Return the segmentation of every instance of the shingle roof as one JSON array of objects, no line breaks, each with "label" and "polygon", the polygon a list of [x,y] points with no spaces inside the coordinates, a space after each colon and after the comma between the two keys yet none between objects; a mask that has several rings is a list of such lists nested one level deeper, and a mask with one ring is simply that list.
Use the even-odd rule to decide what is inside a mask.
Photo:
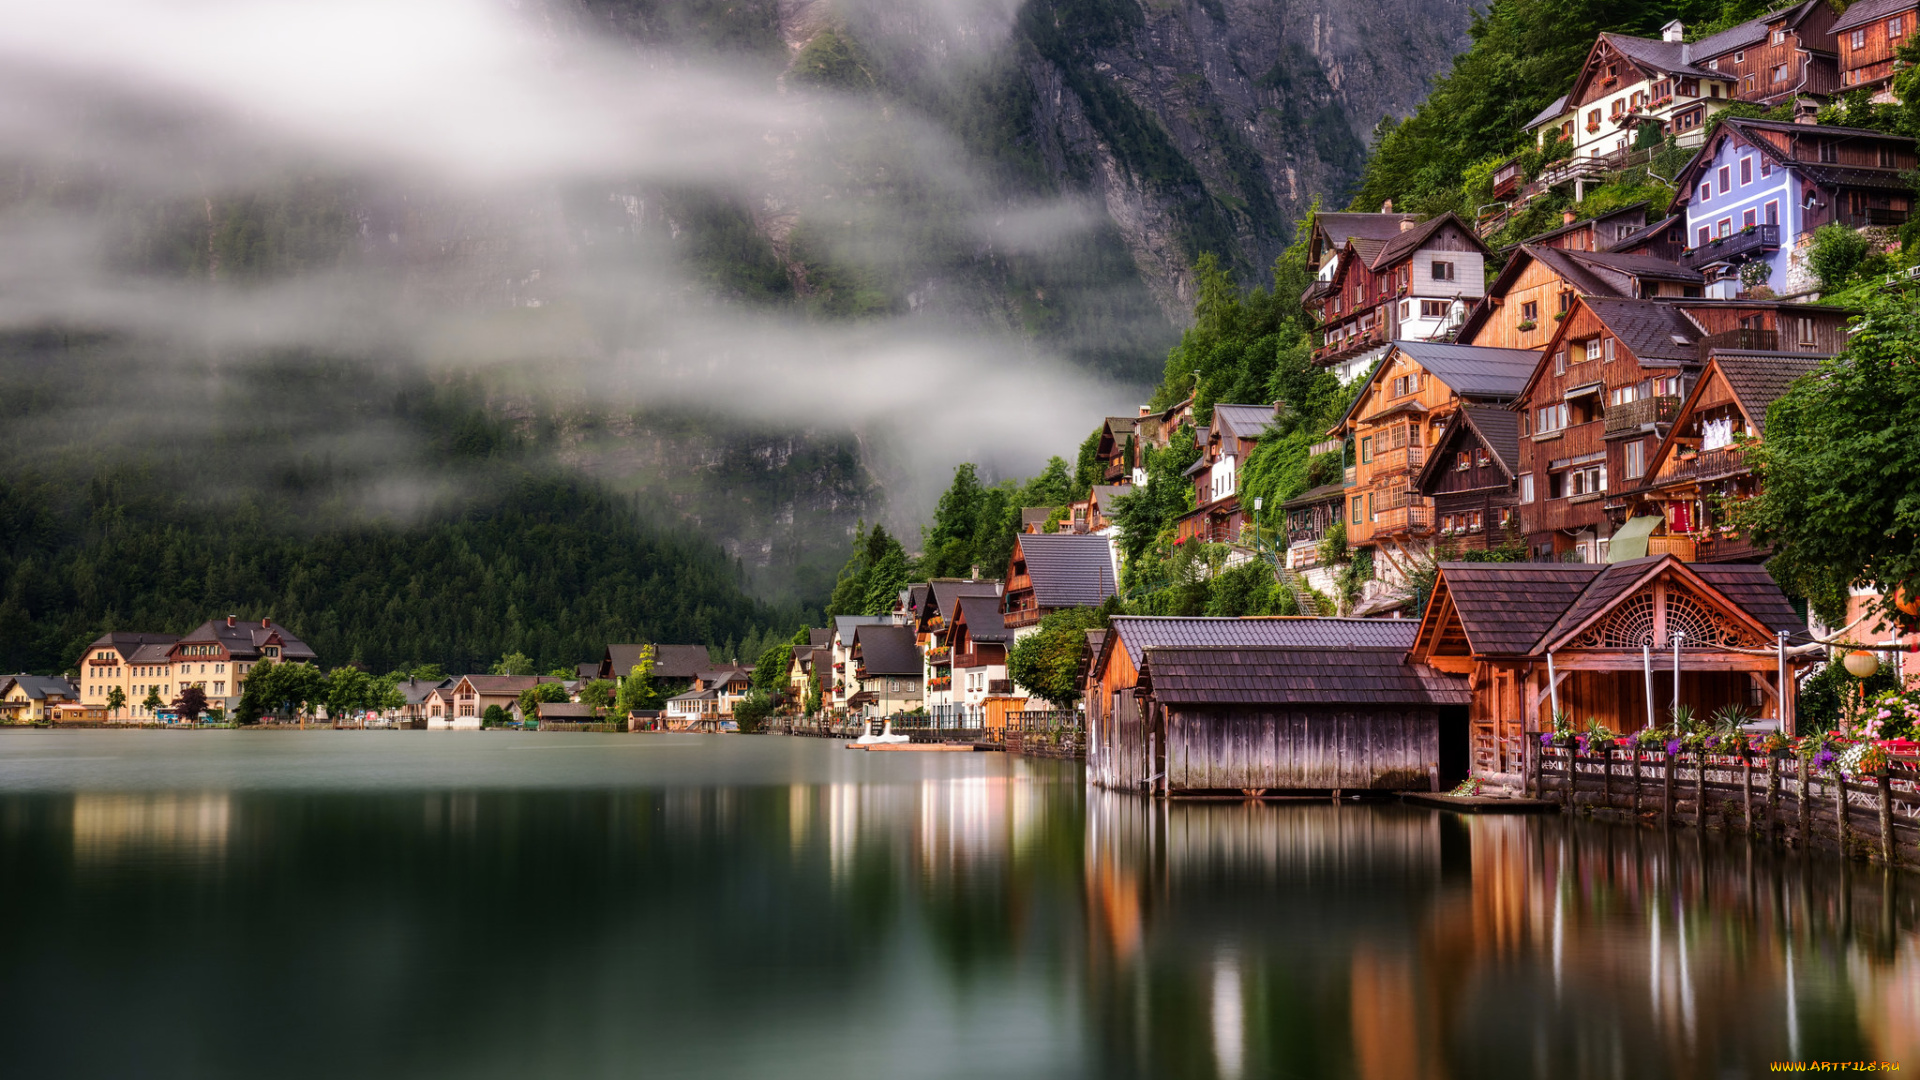
[{"label": "shingle roof", "polygon": [[1761,42],[1767,38],[1767,23],[1778,16],[1771,14],[1752,19],[1694,42],[1691,55],[1704,61],[1710,60],[1731,51]]},{"label": "shingle roof", "polygon": [[1110,621],[1110,629],[1136,668],[1146,648],[1181,646],[1384,648],[1405,650],[1412,647],[1419,626],[1415,620],[1373,620],[1344,618],[1276,617],[1229,618],[1221,617],[1115,616]]},{"label": "shingle roof", "polygon": [[430,697],[435,690],[450,687],[455,683],[453,679],[431,680],[409,678],[396,682],[395,687],[401,694],[406,705],[420,705]]},{"label": "shingle roof", "polygon": [[455,682],[465,681],[479,694],[492,696],[515,695],[540,683],[557,683],[561,681],[557,676],[525,676],[470,674]]},{"label": "shingle roof", "polygon": [[1315,216],[1315,226],[1325,232],[1330,242],[1337,247],[1353,239],[1363,238],[1382,242],[1399,234],[1401,221],[1419,221],[1419,214],[1398,214],[1323,212]]},{"label": "shingle roof", "polygon": [[1535,644],[1569,608],[1603,567],[1590,564],[1519,563],[1505,564],[1441,563],[1445,584],[1473,652],[1494,655],[1531,655]]},{"label": "shingle roof", "polygon": [[1704,284],[1704,274],[1653,255],[1610,252],[1564,252],[1574,261],[1602,266],[1639,277],[1693,284]]},{"label": "shingle roof", "polygon": [[[656,644],[653,677],[669,679],[691,679],[713,665],[705,645]],[[642,644],[608,644],[602,662],[602,671],[610,677],[623,678],[637,665]]]},{"label": "shingle roof", "polygon": [[1542,634],[1535,646],[1551,648],[1553,643],[1604,610],[1655,573],[1664,560],[1659,555],[1606,564],[1562,615]]},{"label": "shingle roof", "polygon": [[838,638],[845,646],[850,647],[857,629],[866,625],[875,625],[889,621],[886,616],[856,616],[840,615],[834,617],[835,628]]},{"label": "shingle roof", "polygon": [[257,622],[238,620],[230,627],[224,618],[208,621],[177,640],[175,644],[219,643],[231,656],[249,659],[260,657],[268,641],[276,636],[280,639],[281,660],[313,660],[317,656],[309,646],[285,628],[265,621]]},{"label": "shingle roof", "polygon": [[1574,221],[1523,239],[1519,244],[1528,245],[1550,246],[1545,243],[1556,237],[1575,231],[1589,228],[1603,222],[1637,213],[1644,214],[1649,205],[1646,201],[1638,201],[1585,218],[1579,218]]},{"label": "shingle roof", "polygon": [[1905,11],[1915,10],[1917,0],[1860,0],[1839,16],[1829,29],[1836,34]]},{"label": "shingle roof", "polygon": [[1605,327],[1615,335],[1637,359],[1644,363],[1665,361],[1690,365],[1698,361],[1697,341],[1705,334],[1676,307],[1647,300],[1596,296],[1584,298],[1584,302]]},{"label": "shingle roof", "polygon": [[1789,640],[1810,640],[1806,621],[1798,615],[1781,588],[1764,566],[1759,564],[1719,564],[1691,563],[1688,568],[1771,630],[1789,634]]},{"label": "shingle roof", "polygon": [[1215,404],[1212,412],[1223,433],[1234,438],[1250,439],[1257,438],[1274,422],[1274,408],[1270,405],[1226,404]]},{"label": "shingle roof", "polygon": [[1111,544],[1108,538],[1089,534],[1022,534],[1015,540],[1024,557],[1036,604],[1039,608],[1096,607],[1115,594],[1116,584]]},{"label": "shingle roof", "polygon": [[126,655],[126,660],[129,665],[157,665],[167,663],[170,650],[176,639],[168,635],[159,635],[160,639],[140,646],[131,653]]},{"label": "shingle roof", "polygon": [[1129,485],[1093,485],[1090,490],[1090,497],[1097,506],[1104,507],[1110,507],[1113,500],[1123,495],[1132,494],[1133,488]]},{"label": "shingle roof", "polygon": [[50,695],[72,699],[78,697],[78,692],[73,683],[61,676],[41,676],[21,674],[10,677],[0,683],[0,696],[4,696],[12,687],[17,686],[32,700],[43,700]]},{"label": "shingle roof", "polygon": [[968,637],[975,642],[1004,643],[1010,640],[1011,633],[1006,629],[997,597],[961,597],[957,603],[959,611],[963,611]]},{"label": "shingle roof", "polygon": [[1390,238],[1368,262],[1370,268],[1379,270],[1410,254],[1424,244],[1445,225],[1452,222],[1472,243],[1479,244],[1477,232],[1468,226],[1454,213],[1448,212]]},{"label": "shingle roof", "polygon": [[1567,95],[1563,94],[1554,101],[1523,126],[1523,130],[1530,131],[1564,114],[1566,110]]},{"label": "shingle roof", "polygon": [[104,634],[89,645],[89,649],[113,648],[122,658],[132,662],[131,657],[144,648],[150,649],[153,645],[170,646],[179,640],[177,635],[157,633],[115,631]]},{"label": "shingle roof", "polygon": [[1281,508],[1286,509],[1303,507],[1326,501],[1336,501],[1344,496],[1345,483],[1335,482],[1310,489],[1283,503]]},{"label": "shingle roof", "polygon": [[922,665],[913,629],[905,626],[885,625],[866,625],[856,629],[855,634],[862,653],[860,664],[866,669],[867,677],[877,676],[918,675],[922,674]]},{"label": "shingle roof", "polygon": [[[1544,245],[1522,244],[1519,250],[1527,258],[1545,265],[1573,286],[1575,292],[1585,295],[1617,295],[1619,291],[1604,279],[1597,276],[1585,265],[1573,258],[1570,252]],[[1520,258],[1515,258],[1508,264],[1516,279],[1524,265]],[[1511,280],[1496,282],[1497,286],[1511,285]],[[1503,295],[1507,288],[1501,287],[1498,291]],[[1501,278],[1507,278],[1504,270]]]},{"label": "shingle roof", "polygon": [[976,580],[937,580],[932,583],[933,596],[931,610],[938,613],[950,623],[957,600],[965,596],[1000,597],[1003,585],[998,581]]},{"label": "shingle roof", "polygon": [[1021,524],[1038,526],[1043,524],[1051,517],[1054,507],[1023,507],[1021,513]]},{"label": "shingle roof", "polygon": [[832,638],[832,630],[828,628],[809,628],[808,648],[822,648],[830,646]]},{"label": "shingle roof", "polygon": [[1719,369],[1747,415],[1753,420],[1757,435],[1764,436],[1765,417],[1768,406],[1783,394],[1794,381],[1819,367],[1828,357],[1822,354],[1741,352],[1737,353],[1716,353],[1713,362]]},{"label": "shingle roof", "polygon": [[1467,705],[1472,698],[1465,679],[1445,675],[1406,661],[1404,648],[1263,647],[1170,647],[1148,649],[1142,668],[1142,678],[1155,700],[1166,704],[1281,705]]},{"label": "shingle roof", "polygon": [[1618,251],[1644,243],[1676,223],[1684,220],[1682,215],[1671,215],[1630,234],[1609,246],[1608,251]]},{"label": "shingle roof", "polygon": [[1463,397],[1512,398],[1524,389],[1542,355],[1534,350],[1500,348],[1402,340],[1394,342],[1395,348],[1420,364],[1424,369]]},{"label": "shingle roof", "polygon": [[907,588],[908,598],[908,611],[917,613],[924,606],[931,594],[931,584],[924,582],[910,584]]},{"label": "shingle roof", "polygon": [[541,719],[572,720],[596,718],[595,708],[589,704],[566,702],[547,702],[539,704],[536,711]]},{"label": "shingle roof", "polygon": [[1623,55],[1646,67],[1665,73],[1685,74],[1727,80],[1729,75],[1694,66],[1691,62],[1692,50],[1684,43],[1636,37],[1612,33],[1602,33],[1600,37],[1606,40]]}]

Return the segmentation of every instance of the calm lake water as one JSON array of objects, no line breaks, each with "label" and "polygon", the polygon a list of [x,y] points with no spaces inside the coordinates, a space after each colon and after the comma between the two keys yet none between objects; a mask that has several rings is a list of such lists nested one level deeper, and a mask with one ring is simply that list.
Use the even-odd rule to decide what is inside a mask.
[{"label": "calm lake water", "polygon": [[766,737],[466,733],[0,732],[0,1070],[17,1077],[793,1077],[1751,1077],[1776,1059],[1889,1060],[1920,1071],[1920,943],[1913,878],[1775,854],[1717,838],[1531,817],[1468,818],[1395,806],[1162,804],[1086,790],[1079,766],[985,754],[861,754],[824,741]]}]

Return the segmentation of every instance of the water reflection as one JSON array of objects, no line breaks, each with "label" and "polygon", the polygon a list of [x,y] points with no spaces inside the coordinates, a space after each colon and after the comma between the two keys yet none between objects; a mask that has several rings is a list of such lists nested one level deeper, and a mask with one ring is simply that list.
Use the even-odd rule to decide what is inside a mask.
[{"label": "water reflection", "polygon": [[[409,784],[403,769],[377,794],[314,783],[204,790],[59,790],[0,793],[0,1009],[5,1008],[9,1072],[38,1076],[674,1076],[1691,1077],[1760,1074],[1773,1059],[1920,1061],[1920,945],[1913,880],[1701,837],[1535,818],[1463,818],[1393,806],[1151,802],[1085,787],[1078,767],[979,754],[893,762],[788,740],[711,740],[699,754],[738,754],[729,784],[726,761],[639,771],[628,784],[457,787]],[[120,1003],[108,1028],[72,1002]]]}]

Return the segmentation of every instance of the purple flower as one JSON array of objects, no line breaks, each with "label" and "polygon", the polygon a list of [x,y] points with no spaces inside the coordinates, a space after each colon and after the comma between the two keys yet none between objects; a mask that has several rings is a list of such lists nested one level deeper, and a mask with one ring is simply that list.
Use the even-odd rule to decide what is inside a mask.
[{"label": "purple flower", "polygon": [[1814,756],[1813,763],[1816,768],[1826,769],[1837,759],[1837,755],[1830,749],[1823,749]]},{"label": "purple flower", "polygon": [[1543,747],[1552,747],[1554,736],[1552,733],[1543,733],[1540,737],[1540,742]]},{"label": "purple flower", "polygon": [[1682,744],[1680,739],[1676,738],[1668,741],[1666,745],[1666,752],[1669,756],[1676,755],[1680,752]]}]

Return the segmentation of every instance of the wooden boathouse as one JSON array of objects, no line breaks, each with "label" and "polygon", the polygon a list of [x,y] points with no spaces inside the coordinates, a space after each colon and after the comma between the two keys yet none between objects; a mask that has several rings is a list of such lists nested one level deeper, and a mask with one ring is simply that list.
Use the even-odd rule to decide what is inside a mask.
[{"label": "wooden boathouse", "polygon": [[1622,734],[1670,721],[1675,692],[1674,639],[1679,634],[1678,700],[1704,719],[1725,705],[1740,705],[1757,717],[1775,717],[1791,732],[1795,686],[1794,665],[1812,662],[1784,648],[1807,641],[1805,623],[1763,566],[1752,564],[1686,564],[1670,554],[1606,564],[1530,563],[1442,563],[1409,660],[1466,678],[1473,692],[1470,716],[1473,774],[1490,778],[1517,778],[1525,764],[1524,738],[1552,727],[1553,711],[1559,708],[1580,728],[1593,718]]}]

